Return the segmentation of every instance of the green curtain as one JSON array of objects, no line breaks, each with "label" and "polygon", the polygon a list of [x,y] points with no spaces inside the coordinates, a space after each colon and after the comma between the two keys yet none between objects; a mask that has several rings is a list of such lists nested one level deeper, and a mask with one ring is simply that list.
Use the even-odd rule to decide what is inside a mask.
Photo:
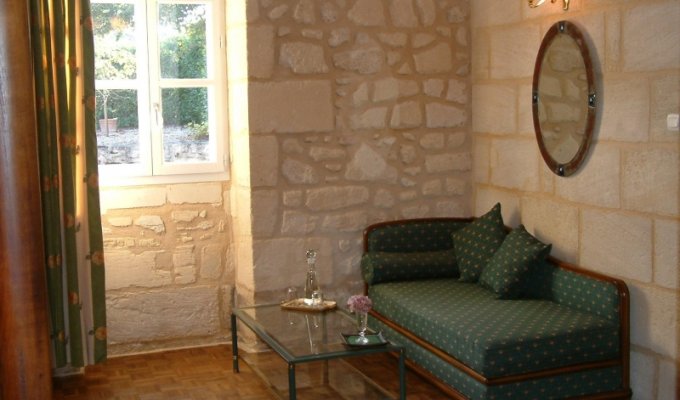
[{"label": "green curtain", "polygon": [[89,0],[29,0],[37,108],[39,155],[42,189],[41,193],[51,329],[56,367],[70,365],[76,367],[84,366],[88,358],[96,363],[106,359],[106,328],[103,244],[99,203],[98,170],[94,108],[94,57],[92,23]]}]

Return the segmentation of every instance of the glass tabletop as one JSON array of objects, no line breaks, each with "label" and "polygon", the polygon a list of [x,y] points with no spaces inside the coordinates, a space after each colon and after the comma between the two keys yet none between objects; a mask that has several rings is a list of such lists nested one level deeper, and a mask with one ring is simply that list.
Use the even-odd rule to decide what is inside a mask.
[{"label": "glass tabletop", "polygon": [[344,344],[342,334],[355,334],[357,330],[354,316],[345,310],[340,308],[323,312],[313,312],[291,311],[282,309],[279,304],[271,304],[236,309],[233,314],[252,329],[287,361],[294,363],[343,357],[355,355],[398,350],[402,347],[391,343],[382,346],[350,347]]}]

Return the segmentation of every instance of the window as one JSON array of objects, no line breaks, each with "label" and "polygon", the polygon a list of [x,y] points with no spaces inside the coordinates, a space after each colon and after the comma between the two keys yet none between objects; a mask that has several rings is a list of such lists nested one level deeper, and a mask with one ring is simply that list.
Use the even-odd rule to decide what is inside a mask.
[{"label": "window", "polygon": [[97,133],[101,181],[106,185],[124,178],[136,177],[145,182],[196,180],[207,177],[226,177],[226,81],[224,19],[223,0],[92,0],[91,6],[94,23]]}]

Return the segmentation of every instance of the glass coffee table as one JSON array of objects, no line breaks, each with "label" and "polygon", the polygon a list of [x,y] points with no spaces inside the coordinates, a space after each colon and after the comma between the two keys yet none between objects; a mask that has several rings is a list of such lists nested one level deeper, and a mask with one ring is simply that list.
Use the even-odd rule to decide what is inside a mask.
[{"label": "glass coffee table", "polygon": [[[237,323],[243,323],[249,328],[276,353],[279,357],[268,357],[264,355],[246,355],[245,360],[269,385],[273,392],[282,398],[296,399],[299,393],[306,393],[308,398],[337,398],[378,399],[391,398],[390,394],[341,359],[380,353],[393,352],[398,353],[399,399],[405,400],[405,363],[404,348],[397,344],[389,342],[385,344],[370,346],[351,346],[345,343],[342,334],[356,333],[356,325],[353,316],[343,309],[335,309],[322,312],[285,311],[278,303],[233,309],[231,317],[233,360],[233,372],[239,372],[239,359],[237,333]],[[259,366],[274,366],[278,363],[279,367],[270,368],[266,373]],[[283,374],[287,364],[287,379],[281,379]],[[296,369],[303,369],[296,377]]]}]

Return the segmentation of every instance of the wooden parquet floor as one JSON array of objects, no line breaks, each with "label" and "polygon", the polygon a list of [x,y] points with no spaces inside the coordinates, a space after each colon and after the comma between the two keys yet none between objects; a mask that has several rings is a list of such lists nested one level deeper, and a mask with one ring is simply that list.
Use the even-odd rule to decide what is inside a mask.
[{"label": "wooden parquet floor", "polygon": [[[169,351],[165,352],[112,358],[103,364],[87,367],[84,375],[54,379],[54,400],[128,400],[185,399],[266,400],[275,399],[267,387],[246,363],[240,362],[240,373],[232,373],[231,346],[217,346]],[[396,366],[396,360],[387,355],[380,354],[366,357],[350,359],[352,364],[391,393],[398,393],[398,382]],[[407,399],[412,400],[441,400],[450,399],[435,387],[408,370],[407,375]]]}]

